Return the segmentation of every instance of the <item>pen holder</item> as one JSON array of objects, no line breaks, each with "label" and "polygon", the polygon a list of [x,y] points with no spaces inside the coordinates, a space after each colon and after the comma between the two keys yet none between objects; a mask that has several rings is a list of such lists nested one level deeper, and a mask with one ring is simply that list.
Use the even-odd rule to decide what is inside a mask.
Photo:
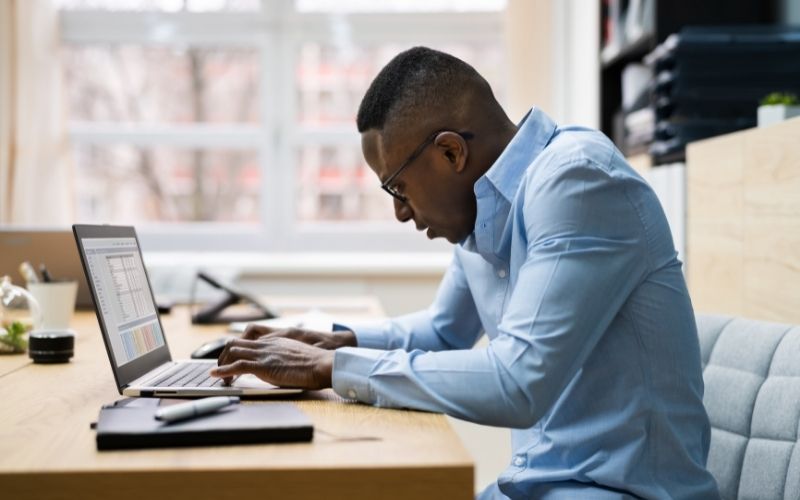
[{"label": "pen holder", "polygon": [[50,282],[29,283],[27,288],[37,301],[40,307],[41,317],[40,321],[34,324],[34,329],[55,330],[69,329],[75,306],[77,291],[77,281],[56,281]]}]

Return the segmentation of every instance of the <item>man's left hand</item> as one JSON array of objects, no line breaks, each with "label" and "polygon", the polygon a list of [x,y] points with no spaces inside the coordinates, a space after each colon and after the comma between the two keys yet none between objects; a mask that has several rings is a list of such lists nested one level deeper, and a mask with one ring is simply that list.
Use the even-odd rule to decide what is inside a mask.
[{"label": "man's left hand", "polygon": [[235,339],[228,343],[218,359],[218,367],[211,371],[211,376],[222,377],[227,385],[235,376],[250,373],[265,381],[277,386],[310,389],[319,389],[331,387],[334,351],[318,348],[293,339],[278,337],[268,337],[260,340]]}]

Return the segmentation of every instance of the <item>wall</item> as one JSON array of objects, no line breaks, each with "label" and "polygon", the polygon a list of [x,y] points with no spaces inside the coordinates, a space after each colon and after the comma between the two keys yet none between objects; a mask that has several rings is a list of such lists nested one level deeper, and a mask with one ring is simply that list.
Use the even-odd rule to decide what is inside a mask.
[{"label": "wall", "polygon": [[599,2],[582,0],[553,0],[553,25],[551,41],[552,59],[553,64],[550,69],[552,73],[553,97],[551,115],[557,122],[564,124],[576,124],[595,128],[599,127],[599,39]]},{"label": "wall", "polygon": [[508,91],[509,99],[505,106],[509,117],[517,123],[532,106],[540,107],[548,113],[552,111],[554,100],[554,75],[552,71],[554,54],[552,47],[554,6],[552,0],[509,0],[505,16],[509,67]]},{"label": "wall", "polygon": [[558,122],[565,124],[577,124],[593,127],[599,126],[599,63],[597,55],[599,51],[599,3],[582,0],[509,0],[506,16],[509,60],[509,100],[506,104],[507,111],[512,120],[519,120],[533,104],[541,108]]}]

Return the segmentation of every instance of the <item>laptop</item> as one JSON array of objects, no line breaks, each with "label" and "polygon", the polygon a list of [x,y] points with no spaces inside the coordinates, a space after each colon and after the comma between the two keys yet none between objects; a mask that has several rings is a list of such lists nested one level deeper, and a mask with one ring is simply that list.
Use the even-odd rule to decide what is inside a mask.
[{"label": "laptop", "polygon": [[20,263],[27,261],[38,271],[41,264],[46,266],[53,279],[75,281],[79,284],[76,301],[76,307],[83,309],[94,309],[93,302],[75,246],[72,233],[68,228],[60,229],[50,228],[46,229],[17,227],[0,228],[0,276],[9,275],[13,282],[20,285],[25,285],[25,280],[19,272]]},{"label": "laptop", "polygon": [[84,272],[96,305],[95,309],[112,369],[120,394],[127,396],[166,397],[201,397],[215,395],[259,396],[300,393],[301,389],[280,388],[249,375],[238,376],[231,385],[223,385],[222,380],[208,375],[209,370],[216,365],[216,360],[197,360],[173,361],[143,261],[135,229],[130,226],[88,225],[74,225],[73,230]]}]

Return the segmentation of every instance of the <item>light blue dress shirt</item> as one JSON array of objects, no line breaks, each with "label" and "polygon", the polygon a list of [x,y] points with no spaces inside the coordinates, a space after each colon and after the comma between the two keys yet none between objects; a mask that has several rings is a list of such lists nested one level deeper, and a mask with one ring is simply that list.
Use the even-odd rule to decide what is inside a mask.
[{"label": "light blue dress shirt", "polygon": [[[598,131],[577,127],[559,127],[539,109],[532,109],[499,159],[474,185],[478,208],[474,232],[456,247],[451,264],[429,309],[373,325],[353,325],[359,347],[336,350],[332,386],[339,395],[382,407],[401,407],[440,412],[475,423],[512,428],[512,456],[507,470],[481,496],[488,497],[566,499],[605,498],[711,499],[719,497],[714,479],[705,468],[711,429],[702,403],[703,387],[699,346],[691,303],[665,216],[653,191],[628,164],[609,140]],[[491,340],[486,348],[472,348],[483,333]]]}]

